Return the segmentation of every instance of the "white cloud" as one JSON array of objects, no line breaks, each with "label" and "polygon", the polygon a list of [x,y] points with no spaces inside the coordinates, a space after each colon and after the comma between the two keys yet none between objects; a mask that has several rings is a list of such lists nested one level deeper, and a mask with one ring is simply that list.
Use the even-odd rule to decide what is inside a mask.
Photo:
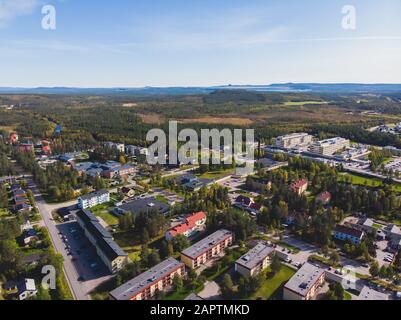
[{"label": "white cloud", "polygon": [[14,19],[19,16],[27,15],[31,14],[39,3],[39,0],[0,0],[0,27],[5,26]]}]

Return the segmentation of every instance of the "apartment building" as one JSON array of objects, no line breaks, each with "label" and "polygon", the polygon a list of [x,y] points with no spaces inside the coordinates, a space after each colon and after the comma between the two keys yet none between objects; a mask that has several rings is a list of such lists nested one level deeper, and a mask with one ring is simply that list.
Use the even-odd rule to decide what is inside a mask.
[{"label": "apartment building", "polygon": [[286,148],[290,149],[299,146],[307,145],[311,143],[312,143],[313,136],[310,135],[306,133],[293,133],[286,135],[277,137],[275,143],[276,147]]},{"label": "apartment building", "polygon": [[346,241],[350,240],[354,245],[356,245],[360,244],[364,235],[364,232],[360,230],[342,225],[337,225],[333,233],[333,237],[338,240],[342,241]]},{"label": "apartment building", "polygon": [[325,280],[325,272],[324,270],[309,263],[305,263],[296,273],[286,284],[284,288],[283,296],[284,300],[310,300],[314,299],[317,293],[320,286],[322,286]]},{"label": "apartment building", "polygon": [[110,193],[106,190],[101,190],[99,191],[84,195],[78,198],[78,206],[80,209],[84,209],[91,208],[97,205],[109,202],[110,200]]},{"label": "apartment building", "polygon": [[128,256],[115,242],[113,238],[106,229],[105,230],[98,220],[90,211],[86,210],[80,210],[76,212],[77,222],[84,231],[85,235],[92,244],[96,249],[97,253],[100,258],[108,268],[111,273],[115,273],[122,269],[128,261]]},{"label": "apartment building", "polygon": [[224,255],[225,249],[231,245],[234,237],[233,233],[225,229],[221,229],[210,235],[181,252],[181,260],[189,267],[195,269],[206,263],[215,257]]},{"label": "apartment building", "polygon": [[350,147],[350,140],[339,137],[335,137],[337,138],[333,138],[320,141],[316,142],[310,146],[310,151],[313,153],[319,154],[321,155],[330,156],[337,152],[337,151]]},{"label": "apartment building", "polygon": [[235,266],[235,271],[239,273],[245,277],[252,277],[257,275],[268,267],[273,256],[275,251],[272,247],[268,245],[264,242],[259,242],[257,245],[236,261]]},{"label": "apartment building", "polygon": [[184,222],[172,228],[166,232],[165,237],[167,241],[171,240],[175,237],[180,234],[184,235],[186,237],[190,237],[195,234],[195,233],[204,229],[206,221],[206,213],[201,211],[193,214],[185,218]]},{"label": "apartment building", "polygon": [[183,263],[178,261],[175,259],[170,257],[162,262],[115,289],[109,293],[110,299],[115,300],[148,300],[154,298],[160,292],[168,290],[172,285],[174,277],[184,277],[185,273],[185,267]]}]

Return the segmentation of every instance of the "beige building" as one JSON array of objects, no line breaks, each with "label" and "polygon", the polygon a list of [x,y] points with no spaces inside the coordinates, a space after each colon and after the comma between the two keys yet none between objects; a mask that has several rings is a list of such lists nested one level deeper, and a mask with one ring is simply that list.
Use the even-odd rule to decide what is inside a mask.
[{"label": "beige building", "polygon": [[293,148],[299,146],[307,145],[311,143],[313,138],[312,136],[306,133],[294,133],[286,135],[277,137],[275,143],[277,147],[285,148],[290,149],[288,148]]},{"label": "beige building", "polygon": [[225,249],[231,245],[233,241],[233,233],[225,229],[221,229],[210,235],[181,252],[181,260],[189,267],[195,269],[199,267],[214,258],[218,256],[224,255]]},{"label": "beige building", "polygon": [[323,284],[325,280],[325,271],[322,269],[311,264],[307,262],[297,272],[287,283],[284,288],[283,296],[284,300],[310,300],[314,299],[319,289]]},{"label": "beige building", "polygon": [[322,155],[330,156],[337,152],[337,151],[350,147],[350,141],[346,139],[339,137],[335,137],[337,138],[333,138],[320,141],[316,142],[315,143],[311,145],[310,150],[311,152]]},{"label": "beige building", "polygon": [[258,274],[264,270],[270,265],[271,259],[273,257],[275,250],[270,246],[263,242],[260,242],[253,248],[247,253],[236,261],[235,266],[235,271],[239,273],[245,277],[252,277]]},{"label": "beige building", "polygon": [[170,257],[162,262],[110,292],[109,295],[111,300],[149,300],[155,297],[158,292],[162,292],[170,289],[173,283],[174,276],[183,277],[185,276],[185,267],[183,263],[178,261],[175,259]]}]

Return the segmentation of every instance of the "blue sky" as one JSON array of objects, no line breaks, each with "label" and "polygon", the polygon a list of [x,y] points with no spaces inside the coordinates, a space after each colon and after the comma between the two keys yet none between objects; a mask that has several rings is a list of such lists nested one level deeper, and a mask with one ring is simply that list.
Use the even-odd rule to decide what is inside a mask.
[{"label": "blue sky", "polygon": [[[281,82],[326,82],[401,83],[401,0],[301,0],[229,0],[133,0],[0,0],[0,86],[26,86],[130,87],[153,86],[198,86],[232,84],[265,84]],[[47,32],[41,28],[41,7],[46,4],[53,4],[57,11],[57,30]],[[357,22],[356,30],[345,30],[341,27],[342,15],[341,10],[344,5],[355,5]]]}]

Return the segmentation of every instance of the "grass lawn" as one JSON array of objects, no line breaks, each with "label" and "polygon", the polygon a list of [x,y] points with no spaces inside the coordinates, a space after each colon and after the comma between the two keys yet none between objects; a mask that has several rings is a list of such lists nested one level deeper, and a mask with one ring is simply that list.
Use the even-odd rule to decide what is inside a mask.
[{"label": "grass lawn", "polygon": [[[346,182],[346,177],[350,178],[351,183],[355,185],[360,185],[364,186],[365,185],[369,187],[377,187],[382,185],[382,180],[381,180],[377,178],[367,177],[356,175],[357,174],[344,173],[339,176],[338,181],[345,182]],[[401,184],[395,183],[393,183],[392,186],[394,191],[399,192],[401,192]]]},{"label": "grass lawn", "polygon": [[[255,293],[249,298],[253,300],[260,297],[267,300],[271,298],[276,292],[278,290],[294,275],[296,271],[289,267],[282,264],[280,271],[271,278],[265,280],[260,289],[255,292]],[[266,272],[270,272],[269,268]]]},{"label": "grass lawn", "polygon": [[95,215],[101,218],[109,225],[117,225],[119,223],[118,218],[113,215],[110,213],[106,211],[101,211],[96,213],[95,214]]},{"label": "grass lawn", "polygon": [[201,174],[197,174],[198,178],[211,179],[218,179],[223,178],[223,177],[234,173],[235,171],[235,169],[231,169],[231,168],[229,169],[216,171],[212,171]]}]

